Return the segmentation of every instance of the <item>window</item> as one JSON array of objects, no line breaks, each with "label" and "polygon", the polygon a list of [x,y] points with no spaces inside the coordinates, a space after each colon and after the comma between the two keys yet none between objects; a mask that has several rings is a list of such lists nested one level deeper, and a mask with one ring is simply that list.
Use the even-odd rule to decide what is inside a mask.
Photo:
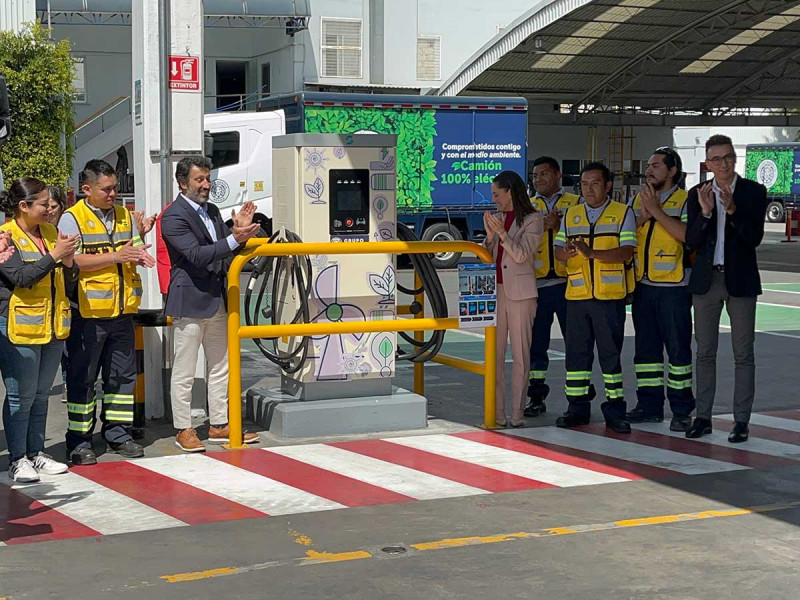
[{"label": "window", "polygon": [[337,19],[323,18],[321,48],[322,77],[362,78],[362,21],[358,19]]},{"label": "window", "polygon": [[84,57],[74,57],[73,76],[73,101],[77,103],[87,103],[85,80],[85,70]]},{"label": "window", "polygon": [[240,146],[240,136],[238,131],[228,131],[222,132],[212,133],[213,143],[212,164],[215,169],[236,164],[239,162]]},{"label": "window", "polygon": [[440,71],[441,55],[441,36],[419,36],[417,39],[417,80],[439,81],[441,77]]},{"label": "window", "polygon": [[260,94],[262,98],[266,98],[270,96],[271,90],[270,92],[271,70],[270,63],[263,63],[261,66],[261,85]]}]

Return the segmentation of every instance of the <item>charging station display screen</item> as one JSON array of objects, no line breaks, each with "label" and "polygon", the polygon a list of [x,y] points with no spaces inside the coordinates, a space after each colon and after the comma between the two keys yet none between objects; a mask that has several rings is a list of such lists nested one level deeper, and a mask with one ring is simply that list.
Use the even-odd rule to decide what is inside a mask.
[{"label": "charging station display screen", "polygon": [[362,198],[362,194],[360,190],[341,190],[337,193],[336,202],[337,210],[344,212],[356,212],[361,210],[363,201]]},{"label": "charging station display screen", "polygon": [[369,169],[332,169],[329,173],[330,221],[329,226],[330,235],[338,237],[369,234]]}]

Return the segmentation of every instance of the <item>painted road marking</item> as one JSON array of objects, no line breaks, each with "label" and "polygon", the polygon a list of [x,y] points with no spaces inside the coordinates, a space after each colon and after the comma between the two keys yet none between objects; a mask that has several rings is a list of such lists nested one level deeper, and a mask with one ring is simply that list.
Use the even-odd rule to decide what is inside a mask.
[{"label": "painted road marking", "polygon": [[[185,455],[101,463],[95,466],[74,468],[67,475],[44,477],[41,484],[13,485],[4,473],[0,478],[0,544],[15,544],[137,531],[280,514],[291,514],[339,508],[560,486],[572,486],[642,479],[660,480],[668,477],[797,464],[800,459],[800,410],[785,410],[753,415],[750,442],[735,447],[726,442],[727,414],[714,420],[724,425],[714,435],[689,441],[680,433],[668,431],[668,423],[637,425],[630,435],[613,434],[600,422],[573,431],[547,427],[497,432],[474,430],[465,432],[282,447],[260,450],[218,452],[203,456]],[[339,560],[326,555],[315,555],[314,560]]]},{"label": "painted road marking", "polygon": [[556,486],[528,476],[521,476],[510,473],[500,465],[487,466],[470,462],[468,458],[456,459],[409,446],[398,445],[398,437],[390,440],[365,440],[329,444],[347,450],[396,464],[495,493],[543,488],[551,488]]},{"label": "painted road marking", "polygon": [[269,478],[349,507],[374,505],[412,501],[414,498],[373,485],[274,453],[236,451],[208,453],[208,457],[228,463],[232,465]]},{"label": "painted road marking", "polygon": [[560,487],[568,487],[627,481],[629,479],[577,467],[538,457],[489,446],[461,438],[445,435],[393,438],[387,440],[393,444],[401,445],[507,472],[522,477],[534,479]]},{"label": "painted road marking", "polygon": [[271,479],[204,456],[196,455],[181,455],[146,459],[135,462],[140,466],[205,490],[209,492],[270,515],[275,515],[326,510],[344,507],[343,505],[303,491]]},{"label": "painted road marking", "polygon": [[177,527],[187,525],[181,521],[80,476],[70,472],[62,475],[44,476],[39,484],[15,485],[4,472],[0,477],[0,483],[11,486],[24,495],[45,505],[56,509],[64,515],[101,534],[112,534]]},{"label": "painted road marking", "polygon": [[[800,433],[800,421],[799,421],[756,413],[751,415],[750,424],[754,424],[772,428]],[[729,421],[733,421],[733,414],[726,414],[716,417]],[[800,443],[800,436],[797,436],[797,443]]]},{"label": "painted road marking", "polygon": [[191,525],[237,519],[265,517],[266,513],[242,505],[206,491],[200,486],[196,487],[141,466],[141,462],[114,461],[91,466],[75,467],[71,470],[84,477]]},{"label": "painted road marking", "polygon": [[468,486],[425,473],[323,444],[312,444],[308,445],[265,449],[263,451],[282,455],[374,485],[421,500],[474,495],[488,493],[486,490]]},{"label": "painted road marking", "polygon": [[[696,439],[688,440],[683,433],[666,430],[656,427],[660,424],[646,423],[636,426],[638,430],[652,432],[673,438],[680,437],[687,443],[694,445],[698,443],[716,446],[723,450],[729,450],[732,454],[729,458],[735,460],[738,464],[751,463],[746,466],[757,466],[752,464],[754,458],[759,463],[758,467],[769,467],[770,457],[777,457],[791,460],[781,464],[790,465],[792,461],[800,461],[800,446],[751,437],[745,444],[733,449],[727,439],[729,432],[714,430],[711,434]],[[732,453],[742,452],[742,458]],[[773,462],[772,466],[778,464]]]},{"label": "painted road marking", "polygon": [[[542,539],[567,535],[576,535],[643,527],[658,526],[702,520],[719,519],[798,509],[800,501],[743,508],[721,507],[697,512],[639,517],[608,522],[549,527],[529,532],[518,532],[450,538],[410,543],[404,545],[408,552],[396,554],[395,558],[407,558],[431,551],[438,551],[464,547]],[[285,560],[278,560],[248,565],[218,568],[201,571],[163,575],[158,582],[143,582],[145,586],[180,583],[241,574],[278,567],[296,567],[345,562],[375,558],[376,554],[364,549],[358,549],[346,552],[327,553],[308,550],[306,556]]]},{"label": "painted road marking", "polygon": [[[540,440],[564,446],[646,464],[686,474],[698,474],[738,470],[744,467],[711,458],[691,455],[668,448],[656,448],[622,439],[606,439],[583,431],[555,428],[535,428],[526,430],[507,432],[510,435],[536,441]],[[600,424],[604,431],[606,424]],[[665,429],[664,424],[656,424]]]}]

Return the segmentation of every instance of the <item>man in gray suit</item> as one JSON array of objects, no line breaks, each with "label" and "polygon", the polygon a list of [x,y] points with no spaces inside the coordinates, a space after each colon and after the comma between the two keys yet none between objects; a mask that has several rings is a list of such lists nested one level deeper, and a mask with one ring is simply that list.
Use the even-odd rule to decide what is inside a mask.
[{"label": "man in gray suit", "polygon": [[[259,231],[259,225],[252,222],[255,208],[252,202],[245,203],[238,214],[234,211],[232,232],[224,223],[217,207],[208,201],[211,184],[210,176],[211,162],[202,156],[185,157],[177,164],[175,176],[181,191],[177,198],[162,214],[161,230],[171,261],[170,280],[165,312],[173,319],[175,352],[171,382],[171,400],[174,426],[178,431],[175,444],[185,452],[203,452],[205,448],[191,424],[191,391],[201,343],[208,361],[209,443],[224,443],[229,441],[227,388],[228,381],[226,277],[232,256],[242,249],[244,243]],[[243,437],[246,444],[258,441],[257,434],[249,433]]]}]

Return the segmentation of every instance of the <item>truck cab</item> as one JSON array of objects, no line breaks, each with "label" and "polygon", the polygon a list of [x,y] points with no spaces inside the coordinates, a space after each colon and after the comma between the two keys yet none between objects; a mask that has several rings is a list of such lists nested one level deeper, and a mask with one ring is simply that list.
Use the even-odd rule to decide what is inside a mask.
[{"label": "truck cab", "polygon": [[211,173],[212,185],[209,200],[216,204],[225,218],[229,219],[230,211],[237,208],[247,201],[253,201],[256,206],[255,221],[260,223],[266,233],[270,234],[272,230],[272,136],[285,134],[285,120],[283,111],[259,112],[226,112],[205,115],[205,129],[210,141],[210,155],[213,165]]}]

